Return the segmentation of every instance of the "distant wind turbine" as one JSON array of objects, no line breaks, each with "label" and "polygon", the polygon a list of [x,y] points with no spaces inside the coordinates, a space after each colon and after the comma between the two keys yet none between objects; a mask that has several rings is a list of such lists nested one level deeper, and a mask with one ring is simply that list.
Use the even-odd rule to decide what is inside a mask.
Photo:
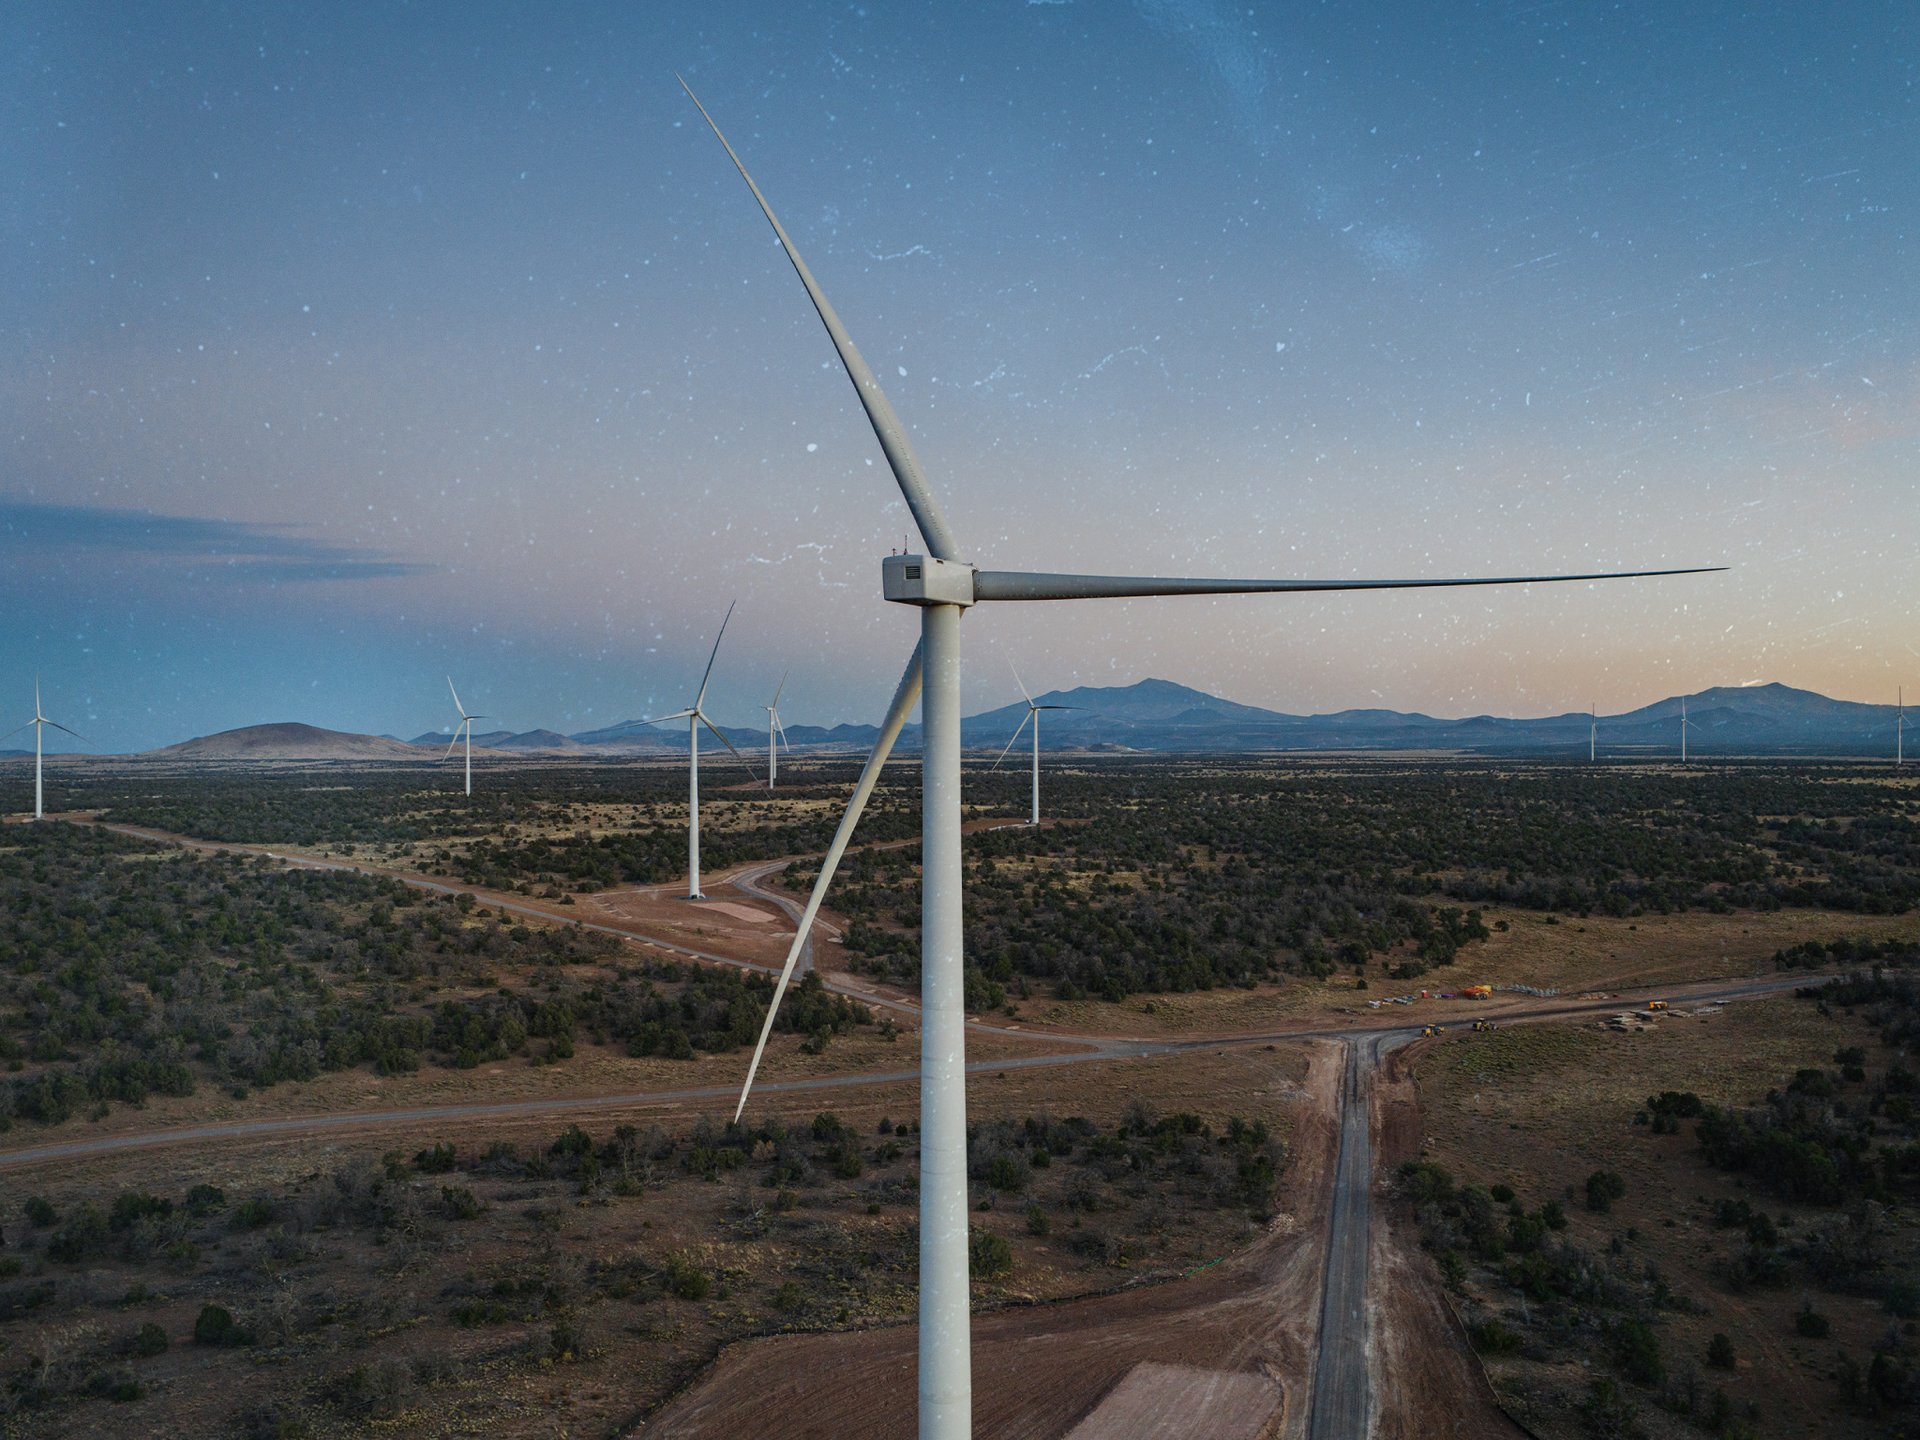
[{"label": "distant wind turbine", "polygon": [[1590,764],[1595,763],[1597,752],[1597,705],[1590,705]]},{"label": "distant wind turbine", "polygon": [[49,725],[78,739],[85,740],[78,733],[44,715],[42,709],[39,680],[35,679],[35,713],[32,719],[0,739],[8,739],[30,727],[35,730],[36,745],[35,756],[35,786],[34,819],[38,821],[44,818],[43,796],[43,738],[44,728]]},{"label": "distant wind turbine", "polygon": [[1040,824],[1040,762],[1039,713],[1044,710],[1065,710],[1081,708],[1056,704],[1037,704],[1026,690],[1017,672],[1009,660],[1009,666],[1026,703],[1027,710],[992,768],[997,769],[1031,719],[1032,725],[1031,827]]},{"label": "distant wind turbine", "polygon": [[1681,750],[1680,759],[1683,766],[1688,763],[1688,732],[1690,728],[1690,722],[1687,713],[1687,697],[1681,696],[1681,718],[1680,722],[1681,740]]},{"label": "distant wind turbine", "polygon": [[777,775],[777,759],[776,738],[779,744],[786,744],[789,752],[791,748],[786,739],[784,728],[779,719],[778,703],[789,671],[782,676],[771,703],[764,707],[768,714],[768,775],[767,784],[770,791],[775,787]]},{"label": "distant wind turbine", "polygon": [[450,692],[461,718],[442,762],[451,756],[455,747],[465,740],[465,794],[470,797],[472,781],[471,758],[472,722],[478,719],[491,717],[466,712],[449,675],[448,680]]},{"label": "distant wind turbine", "polygon": [[1904,710],[1903,687],[1897,691],[1896,759],[1896,768],[1903,766]]},{"label": "distant wind turbine", "polygon": [[818,876],[769,1006],[739,1102],[743,1108],[777,1010],[839,859],[909,712],[921,700],[922,864],[918,1353],[918,1440],[966,1440],[972,1430],[963,919],[959,623],[969,606],[992,602],[1387,589],[1621,578],[1678,571],[1461,579],[1345,580],[1166,578],[995,571],[967,562],[921,469],[905,428],[770,206],[711,117],[681,81],[750,189],[826,329],[915,522],[927,553],[890,555],[882,563],[883,597],[919,609],[921,634]]},{"label": "distant wind turbine", "polygon": [[720,644],[734,608],[731,604],[717,636],[695,700],[690,708],[642,721],[643,726],[676,719],[687,719],[689,728],[689,900],[705,899],[700,887],[699,835],[700,831],[699,795],[699,728],[703,723],[745,768],[746,763],[732,743],[714,724],[701,708]]}]

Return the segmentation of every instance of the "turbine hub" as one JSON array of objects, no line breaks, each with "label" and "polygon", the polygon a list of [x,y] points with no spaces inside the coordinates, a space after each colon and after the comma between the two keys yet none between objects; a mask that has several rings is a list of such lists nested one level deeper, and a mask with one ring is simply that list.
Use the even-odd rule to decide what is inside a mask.
[{"label": "turbine hub", "polygon": [[970,564],[920,555],[893,555],[883,559],[883,595],[887,601],[917,606],[955,605],[965,607],[975,603],[975,567]]}]

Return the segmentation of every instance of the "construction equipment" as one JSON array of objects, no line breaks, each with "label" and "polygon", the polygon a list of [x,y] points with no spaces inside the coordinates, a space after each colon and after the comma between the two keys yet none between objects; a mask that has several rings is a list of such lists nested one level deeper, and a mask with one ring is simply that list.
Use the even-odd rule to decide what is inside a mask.
[{"label": "construction equipment", "polygon": [[1437,1024],[1428,1024],[1421,1032],[1422,1038],[1435,1038],[1444,1033],[1444,1027]]},{"label": "construction equipment", "polygon": [[1458,992],[1461,998],[1472,999],[1486,999],[1491,997],[1493,991],[1491,985],[1478,984],[1462,987]]},{"label": "construction equipment", "polygon": [[1473,1030],[1477,1032],[1488,1031],[1492,1031],[1495,1027],[1494,1022],[1486,1019],[1476,1019],[1473,1023]]},{"label": "construction equipment", "polygon": [[1669,1008],[1667,1000],[1656,999],[1647,1001],[1647,1011],[1654,1012],[1665,1011]]}]

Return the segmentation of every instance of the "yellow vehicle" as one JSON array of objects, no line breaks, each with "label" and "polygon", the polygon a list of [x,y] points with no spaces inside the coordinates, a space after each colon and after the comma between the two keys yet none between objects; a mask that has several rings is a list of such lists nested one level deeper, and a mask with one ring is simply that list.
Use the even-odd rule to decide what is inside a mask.
[{"label": "yellow vehicle", "polygon": [[1494,1022],[1484,1019],[1476,1019],[1473,1023],[1473,1030],[1477,1032],[1488,1031],[1492,1031],[1495,1027]]},{"label": "yellow vehicle", "polygon": [[1648,1000],[1647,1007],[1648,1011],[1653,1012],[1664,1011],[1669,1008],[1667,1000]]},{"label": "yellow vehicle", "polygon": [[1475,999],[1483,999],[1490,998],[1493,992],[1491,985],[1478,984],[1464,987],[1458,992],[1462,998]]},{"label": "yellow vehicle", "polygon": [[1423,1038],[1432,1038],[1437,1037],[1443,1033],[1444,1027],[1437,1024],[1430,1024],[1423,1028],[1421,1034]]}]

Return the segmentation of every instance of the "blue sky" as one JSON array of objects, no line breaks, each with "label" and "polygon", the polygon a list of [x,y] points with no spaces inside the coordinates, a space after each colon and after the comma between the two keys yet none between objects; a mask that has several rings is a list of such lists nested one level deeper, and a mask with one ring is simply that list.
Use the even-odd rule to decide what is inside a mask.
[{"label": "blue sky", "polygon": [[1920,686],[1912,585],[1920,406],[1918,31],[1911,5],[1222,5],[1150,4],[591,6],[10,5],[2,18],[0,315],[12,340],[0,378],[0,712],[42,675],[50,711],[114,750],[279,718],[407,736],[450,720],[443,676],[507,725],[578,730],[684,702],[726,603],[740,599],[712,692],[721,719],[747,724],[790,664],[784,715],[808,723],[877,717],[911,643],[913,617],[879,601],[878,561],[910,527],[846,380],[752,201],[672,79],[685,72],[741,151],[900,409],[969,558],[1004,569],[1364,576],[1731,563],[1731,575],[1618,586],[1456,594],[1006,607],[968,619],[968,708],[1010,699],[1009,656],[1037,688],[1163,676],[1291,712],[1380,704],[1439,713],[1623,709],[1685,688],[1775,679],[1869,701]]}]

